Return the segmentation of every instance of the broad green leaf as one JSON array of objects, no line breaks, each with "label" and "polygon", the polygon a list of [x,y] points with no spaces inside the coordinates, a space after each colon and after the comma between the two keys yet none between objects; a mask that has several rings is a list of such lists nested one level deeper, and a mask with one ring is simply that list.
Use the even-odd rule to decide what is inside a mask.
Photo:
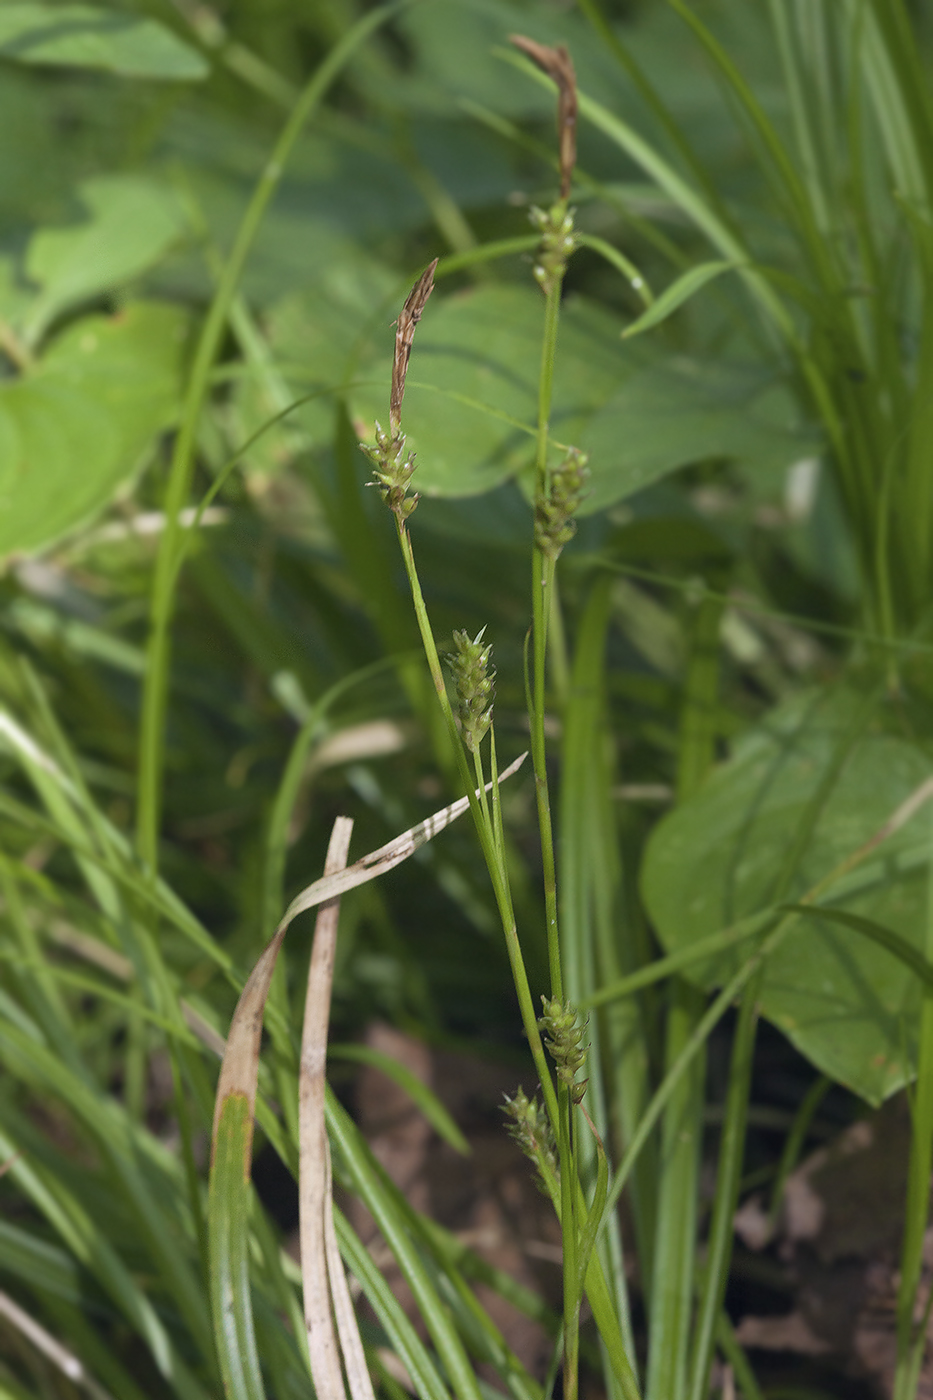
[{"label": "broad green leaf", "polygon": [[[691,799],[659,823],[650,841],[643,869],[643,895],[665,950],[675,952],[779,900],[794,903],[874,835],[897,808],[929,775],[929,761],[920,750],[876,725],[854,746],[824,803],[789,890],[781,892],[778,882],[823,776],[829,771],[859,701],[849,692],[819,698],[799,697],[778,708],[737,746],[734,755]],[[818,1068],[876,1105],[909,1080],[915,1056],[921,982],[900,958],[856,926],[811,915],[793,926],[766,966],[760,1008]],[[821,901],[894,932],[919,951],[927,917],[927,865],[930,843],[929,816],[922,813],[889,838],[870,861],[821,896]],[[736,967],[739,954],[726,953],[685,970],[706,988],[722,984]]]},{"label": "broad green leaf", "polygon": [[770,373],[757,367],[678,357],[656,362],[625,379],[616,392],[588,421],[577,444],[590,455],[590,493],[580,512],[586,515],[616,502],[685,465],[711,458],[733,459],[746,466],[750,474],[789,465],[814,450],[814,436],[799,426],[798,414],[791,395]]},{"label": "broad green leaf", "polygon": [[915,945],[888,928],[874,921],[841,909],[826,907],[817,903],[808,905],[793,905],[781,906],[782,910],[797,912],[807,917],[837,923],[851,929],[890,951],[897,958],[925,985],[929,991],[933,991],[933,965]]},{"label": "broad green leaf", "polygon": [[0,5],[0,56],[20,63],[102,69],[122,76],[189,81],[203,79],[210,70],[205,58],[158,21],[89,5],[48,5],[37,3],[15,3]]},{"label": "broad green leaf", "polygon": [[155,265],[184,234],[186,222],[179,202],[169,189],[143,177],[121,176],[88,180],[80,189],[80,198],[90,212],[90,219],[66,228],[46,228],[35,233],[28,247],[25,274],[42,289],[25,316],[22,331],[26,344],[35,345],[53,320],[65,310],[125,284]]},{"label": "broad green leaf", "polygon": [[155,436],[173,422],[181,389],[187,323],[185,313],[171,306],[137,303],[113,317],[92,316],[72,324],[32,371],[13,381],[0,382],[0,557],[44,547],[97,514],[135,473]]},{"label": "broad green leaf", "polygon": [[660,295],[645,312],[627,327],[623,333],[624,339],[629,339],[660,324],[710,281],[735,268],[737,264],[730,261],[714,261],[693,267],[679,278]]},{"label": "broad green leaf", "polygon": [[[806,442],[795,430],[791,398],[762,370],[729,365],[705,365],[687,358],[665,363],[649,343],[620,343],[622,319],[578,298],[569,300],[561,317],[551,429],[554,442],[578,446],[589,454],[591,477],[583,514],[602,509],[681,466],[710,457],[741,457],[753,464],[776,459],[786,465],[800,456]],[[417,489],[428,495],[466,496],[488,491],[528,467],[533,457],[544,303],[535,289],[515,286],[490,287],[431,301],[419,326],[410,365],[402,422],[411,448],[418,453]],[[390,369],[386,361],[373,381],[353,392],[354,406],[363,422],[386,418]]]}]

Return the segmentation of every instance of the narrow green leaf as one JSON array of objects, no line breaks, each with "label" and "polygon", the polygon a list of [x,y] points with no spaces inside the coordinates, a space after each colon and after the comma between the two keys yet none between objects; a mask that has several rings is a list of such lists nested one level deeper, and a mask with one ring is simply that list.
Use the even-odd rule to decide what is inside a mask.
[{"label": "narrow green leaf", "polygon": [[602,1143],[596,1136],[597,1178],[593,1197],[584,1226],[580,1234],[577,1245],[577,1264],[578,1272],[576,1292],[578,1302],[582,1297],[586,1276],[599,1231],[608,1192],[608,1163]]},{"label": "narrow green leaf", "polygon": [[450,1385],[459,1400],[480,1400],[479,1386],[462,1341],[453,1325],[449,1312],[436,1291],[431,1275],[420,1256],[403,1215],[387,1190],[371,1153],[349,1116],[328,1088],[327,1105],[327,1123],[331,1142],[339,1153],[354,1190],[372,1214],[414,1297],[425,1325],[447,1372]]},{"label": "narrow green leaf", "polygon": [[449,1391],[433,1360],[366,1249],[341,1212],[335,1208],[334,1213],[335,1226],[344,1260],[356,1278],[388,1337],[390,1344],[414,1383],[416,1393],[425,1400],[449,1400]]},{"label": "narrow green leaf", "polygon": [[660,324],[712,280],[743,265],[739,262],[719,260],[700,264],[690,269],[669,286],[651,305],[648,309],[623,331],[623,339],[629,339]]},{"label": "narrow green leaf", "polygon": [[249,1168],[253,1127],[251,1105],[245,1093],[229,1093],[221,1108],[214,1136],[214,1150],[209,1189],[209,1223],[211,1292],[215,1337],[222,1376],[228,1400],[265,1400],[253,1326],[248,1264],[251,1191]]},{"label": "narrow green leaf", "polygon": [[471,1153],[470,1145],[445,1107],[429,1087],[406,1067],[390,1056],[369,1046],[357,1044],[338,1044],[329,1046],[328,1053],[330,1058],[353,1061],[372,1066],[393,1080],[412,1100],[440,1137],[458,1152],[465,1156]]}]

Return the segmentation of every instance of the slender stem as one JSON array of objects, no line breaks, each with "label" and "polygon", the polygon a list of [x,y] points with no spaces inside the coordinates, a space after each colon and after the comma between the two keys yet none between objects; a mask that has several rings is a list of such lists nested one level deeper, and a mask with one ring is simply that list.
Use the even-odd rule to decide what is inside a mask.
[{"label": "slender stem", "polygon": [[190,491],[194,468],[198,425],[209,387],[210,376],[244,265],[271,199],[280,182],[287,161],[301,130],[357,47],[402,6],[399,0],[371,11],[349,31],[324,60],[301,93],[279,137],[251,197],[215,291],[199,339],[190,375],[189,388],[173,453],[165,499],[166,527],[161,538],[152,589],[146,671],[143,691],[138,783],[137,843],[140,856],[154,878],[157,869],[159,828],[161,817],[165,719],[169,684],[170,636],[179,561],[188,540],[179,518]]},{"label": "slender stem", "polygon": [[577,241],[580,246],[587,247],[601,256],[621,273],[626,282],[637,295],[646,309],[654,303],[654,297],[649,286],[637,267],[618,250],[605,240],[595,235],[577,234]]},{"label": "slender stem", "polygon": [[544,1050],[520,945],[507,877],[492,827],[484,818],[483,809],[475,793],[464,750],[448,696],[437,648],[431,628],[415,562],[409,533],[404,523],[396,519],[398,540],[411,591],[417,623],[429,668],[451,742],[492,883],[498,907],[523,1024],[538,1074],[548,1115],[557,1132],[559,1119],[557,1099]]},{"label": "slender stem", "polygon": [[768,1211],[768,1218],[772,1227],[776,1227],[786,1182],[798,1163],[805,1140],[813,1119],[833,1082],[828,1076],[821,1075],[813,1082],[801,1102],[783,1149],[771,1190],[771,1198]]},{"label": "slender stem", "polygon": [[545,692],[548,618],[555,563],[536,547],[534,551],[533,640],[534,655],[533,670],[533,699],[530,719],[531,745],[541,845],[551,996],[563,999],[563,981],[560,951],[556,871],[552,820],[546,762],[545,723]]},{"label": "slender stem", "polygon": [[495,838],[496,834],[491,821],[488,798],[485,788],[485,779],[480,751],[478,745],[473,753],[476,788],[481,809],[485,828],[492,832],[497,854],[497,863],[499,863],[500,853],[498,847],[498,843]]},{"label": "slender stem", "polygon": [[570,693],[570,667],[566,634],[560,599],[560,591],[555,570],[551,591],[551,601],[548,644],[550,668],[553,689],[559,710],[563,712],[567,704]]},{"label": "slender stem", "polygon": [[733,1223],[738,1199],[745,1148],[747,1112],[750,1093],[759,999],[764,970],[761,966],[744,991],[734,1039],[724,1126],[719,1147],[719,1168],[712,1220],[708,1241],[706,1266],[697,1318],[689,1380],[691,1400],[703,1400],[707,1393],[730,1265],[734,1227]]},{"label": "slender stem", "polygon": [[[544,726],[548,627],[556,562],[534,544],[532,573],[533,655],[533,703],[530,718],[531,742],[542,856],[551,997],[563,998],[563,982],[560,953],[555,855],[546,762],[546,751]],[[545,499],[548,489],[547,451],[560,306],[561,279],[554,278],[547,294],[539,385],[536,455],[536,501]]]},{"label": "slender stem", "polygon": [[[912,1400],[916,1392],[915,1378],[919,1369],[917,1362],[924,1346],[926,1327],[918,1332],[914,1318],[923,1262],[923,1243],[929,1220],[929,1187],[933,1153],[933,995],[926,989],[922,998],[916,1086],[912,1108],[912,1130],[897,1310],[897,1359],[894,1394],[896,1400]],[[933,952],[933,873],[928,881],[928,911],[924,953],[929,958]]]},{"label": "slender stem", "polygon": [[580,1298],[577,1283],[577,1251],[578,1227],[576,1207],[577,1185],[576,1166],[572,1150],[571,1104],[569,1086],[561,1081],[558,1088],[560,1127],[558,1145],[561,1168],[560,1180],[564,1338],[563,1391],[564,1400],[578,1400]]}]

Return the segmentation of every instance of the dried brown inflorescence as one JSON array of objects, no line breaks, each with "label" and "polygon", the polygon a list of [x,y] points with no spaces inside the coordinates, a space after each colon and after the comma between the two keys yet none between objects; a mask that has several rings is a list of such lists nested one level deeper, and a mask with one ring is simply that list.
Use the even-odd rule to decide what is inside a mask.
[{"label": "dried brown inflorescence", "polygon": [[401,413],[408,367],[416,328],[434,284],[434,275],[438,260],[434,258],[412,288],[397,321],[390,401],[390,420],[388,433],[377,421],[375,425],[375,445],[360,443],[361,450],[374,462],[373,484],[378,486],[386,503],[396,516],[401,527],[416,507],[419,498],[410,485],[415,466],[415,454],[405,451],[406,437],[401,431]]},{"label": "dried brown inflorescence", "polygon": [[510,42],[522,51],[557,84],[559,93],[558,104],[558,130],[561,184],[560,201],[568,200],[576,159],[576,136],[578,105],[575,71],[569,52],[564,45],[550,47],[520,35],[510,35]]}]

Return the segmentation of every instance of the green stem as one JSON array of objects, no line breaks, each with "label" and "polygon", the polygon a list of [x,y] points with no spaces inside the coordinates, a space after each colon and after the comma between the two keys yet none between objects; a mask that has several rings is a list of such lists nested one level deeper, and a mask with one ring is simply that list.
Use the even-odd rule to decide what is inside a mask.
[{"label": "green stem", "polygon": [[408,0],[395,0],[368,13],[341,39],[307,83],[281,133],[250,200],[215,291],[197,345],[180,427],[175,443],[165,498],[166,527],[162,534],[153,583],[145,681],[143,690],[138,783],[137,846],[142,860],[154,878],[157,869],[164,758],[164,737],[170,666],[170,631],[180,559],[188,540],[179,518],[189,494],[194,470],[198,425],[209,387],[211,373],[243,269],[269,203],[281,179],[287,161],[301,130],[356,49]]},{"label": "green stem", "polygon": [[551,995],[563,1000],[563,982],[559,934],[556,868],[550,798],[546,761],[545,722],[545,693],[548,617],[556,563],[535,546],[534,553],[533,637],[534,652],[532,713],[530,717],[531,745],[541,846]]},{"label": "green stem", "polygon": [[786,1182],[798,1163],[802,1149],[814,1117],[832,1084],[832,1079],[822,1074],[812,1084],[802,1100],[783,1148],[776,1175],[772,1186],[768,1217],[772,1229],[776,1228]]},{"label": "green stem", "polygon": [[543,1046],[519,940],[506,871],[500,855],[493,825],[484,819],[484,811],[476,794],[460,736],[449,700],[440,660],[430,623],[415,562],[409,533],[404,523],[396,517],[397,535],[412,596],[417,623],[429,669],[457,762],[459,774],[470,803],[470,808],[492,883],[501,921],[523,1024],[538,1074],[549,1117],[557,1132],[559,1122],[558,1103]]},{"label": "green stem", "polygon": [[707,1250],[707,1260],[698,1314],[690,1374],[690,1400],[703,1400],[709,1390],[709,1379],[722,1311],[731,1258],[735,1213],[738,1200],[745,1146],[747,1117],[763,967],[760,967],[744,991],[734,1039],[724,1126],[720,1141],[718,1178]]},{"label": "green stem", "polygon": [[563,1386],[564,1400],[578,1400],[580,1292],[577,1281],[577,1249],[578,1233],[576,1208],[576,1166],[572,1152],[570,1091],[567,1084],[560,1082],[558,1088],[560,1127],[558,1145],[561,1166],[560,1179],[564,1339]]},{"label": "green stem", "polygon": [[[531,743],[541,844],[551,996],[563,1000],[563,982],[560,952],[555,855],[546,762],[545,725],[545,701],[548,628],[556,562],[534,544],[532,573],[533,655],[533,703],[530,717]],[[536,454],[536,502],[545,499],[548,489],[547,451],[560,306],[561,280],[555,277],[547,295],[539,384]]]},{"label": "green stem", "polygon": [[[926,1333],[925,1327],[918,1332],[914,1319],[923,1261],[923,1244],[929,1218],[929,1187],[933,1155],[933,995],[926,989],[922,998],[916,1086],[912,1107],[912,1130],[897,1310],[897,1359],[894,1394],[895,1400],[914,1400],[920,1359],[923,1351]],[[933,874],[928,882],[928,905],[925,954],[929,958],[933,949]]]}]

